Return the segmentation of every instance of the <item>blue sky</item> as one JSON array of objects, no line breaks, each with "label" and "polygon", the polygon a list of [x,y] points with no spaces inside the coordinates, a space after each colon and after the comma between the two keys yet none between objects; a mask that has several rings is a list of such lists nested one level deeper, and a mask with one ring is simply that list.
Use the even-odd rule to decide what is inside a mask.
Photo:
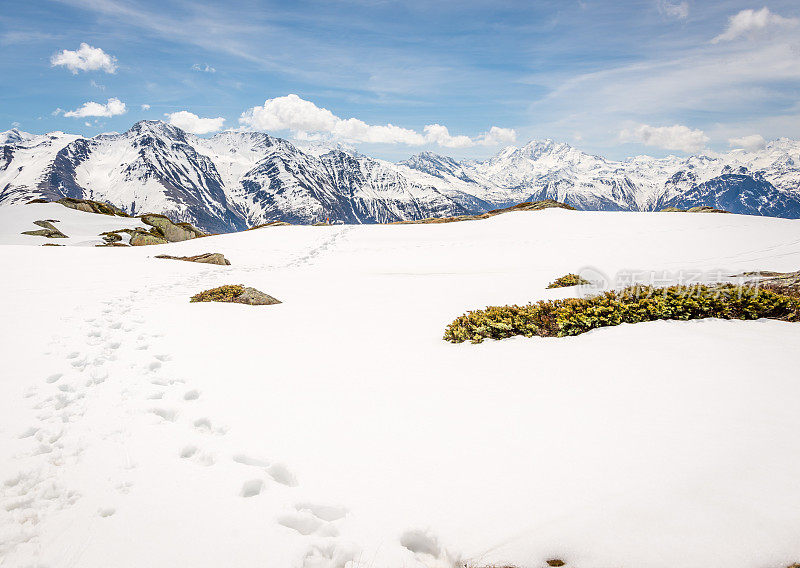
[{"label": "blue sky", "polygon": [[221,128],[256,128],[289,138],[343,140],[374,156],[398,160],[425,149],[459,157],[487,157],[509,143],[521,144],[533,138],[553,138],[615,159],[643,152],[654,155],[760,147],[767,140],[783,136],[800,138],[800,5],[795,1],[770,1],[768,5],[737,1],[541,2],[367,1],[329,2],[62,0],[54,2],[33,0],[17,3],[0,17],[0,75],[5,78],[0,98],[0,130],[15,126],[35,133],[60,130],[91,136],[106,131],[123,131],[139,119],[162,119],[205,135]]}]

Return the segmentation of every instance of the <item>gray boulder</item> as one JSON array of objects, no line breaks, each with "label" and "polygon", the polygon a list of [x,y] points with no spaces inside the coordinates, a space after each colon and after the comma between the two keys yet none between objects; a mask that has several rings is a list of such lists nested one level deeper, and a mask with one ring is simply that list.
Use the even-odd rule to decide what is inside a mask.
[{"label": "gray boulder", "polygon": [[56,220],[38,220],[33,223],[43,228],[42,229],[22,232],[21,234],[33,236],[42,236],[48,238],[68,238],[68,236],[63,233],[52,224],[52,222],[59,222]]},{"label": "gray boulder", "polygon": [[200,255],[180,257],[162,254],[163,255],[158,255],[154,258],[178,260],[201,263],[221,265],[225,266],[232,264],[224,256],[222,253],[205,253]]}]

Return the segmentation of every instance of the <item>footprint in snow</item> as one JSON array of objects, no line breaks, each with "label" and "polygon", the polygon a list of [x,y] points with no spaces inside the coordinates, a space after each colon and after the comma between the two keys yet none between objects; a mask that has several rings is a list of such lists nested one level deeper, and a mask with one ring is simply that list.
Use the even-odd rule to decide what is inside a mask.
[{"label": "footprint in snow", "polygon": [[[323,521],[309,513],[303,512],[299,513],[292,513],[281,515],[277,520],[278,524],[294,530],[300,534],[306,536],[317,533],[325,524]],[[323,536],[337,536],[338,532],[333,526],[328,527],[337,533],[335,534],[326,534]]]},{"label": "footprint in snow", "polygon": [[183,447],[179,453],[180,459],[190,459],[200,465],[206,466],[210,466],[217,462],[213,454],[201,451],[196,445],[190,444]]},{"label": "footprint in snow", "polygon": [[274,463],[267,468],[267,471],[271,478],[278,483],[292,487],[297,486],[297,480],[294,474],[289,470],[287,466],[281,463]]},{"label": "footprint in snow", "polygon": [[57,382],[62,376],[63,378],[63,373],[53,373],[44,380],[48,383],[52,383]]},{"label": "footprint in snow", "polygon": [[188,401],[192,401],[197,400],[200,396],[200,391],[196,389],[194,389],[187,391],[184,395],[184,400]]},{"label": "footprint in snow", "polygon": [[178,413],[175,409],[161,408],[152,408],[151,412],[166,421],[175,422]]},{"label": "footprint in snow", "polygon": [[241,464],[250,466],[266,468],[270,465],[268,461],[257,458],[254,458],[244,454],[236,454],[231,458],[236,462]]},{"label": "footprint in snow", "polygon": [[298,512],[303,511],[308,511],[316,517],[325,521],[332,522],[343,518],[348,514],[349,510],[343,507],[328,505],[322,505],[305,502],[295,504],[295,508]]},{"label": "footprint in snow", "polygon": [[246,498],[253,497],[259,495],[263,491],[265,487],[265,483],[263,479],[253,479],[243,483],[242,487],[240,491],[240,496]]}]

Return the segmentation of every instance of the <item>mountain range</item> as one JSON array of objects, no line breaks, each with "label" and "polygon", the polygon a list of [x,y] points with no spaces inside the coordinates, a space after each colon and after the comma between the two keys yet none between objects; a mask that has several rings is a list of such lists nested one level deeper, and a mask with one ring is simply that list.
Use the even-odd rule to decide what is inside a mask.
[{"label": "mountain range", "polygon": [[229,232],[272,221],[308,224],[317,222],[378,223],[478,213],[531,200],[554,199],[584,210],[627,211],[653,211],[668,207],[688,208],[704,204],[735,213],[800,218],[800,141],[777,139],[756,152],[736,150],[723,154],[658,158],[639,156],[620,161],[609,160],[551,140],[532,141],[522,147],[507,147],[486,161],[459,160],[425,151],[399,163],[370,158],[342,145],[301,145],[257,131],[226,131],[204,139],[160,121],[140,121],[122,134],[103,134],[90,138],[57,132],[39,136],[14,129],[0,134],[0,205],[66,197],[110,202],[131,214],[160,212],[210,232]]}]

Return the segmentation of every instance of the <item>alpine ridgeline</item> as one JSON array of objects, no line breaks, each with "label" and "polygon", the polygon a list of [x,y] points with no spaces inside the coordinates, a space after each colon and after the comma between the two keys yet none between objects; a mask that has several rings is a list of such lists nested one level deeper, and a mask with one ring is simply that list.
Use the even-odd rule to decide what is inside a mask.
[{"label": "alpine ridgeline", "polygon": [[230,232],[273,221],[308,224],[319,222],[378,223],[478,213],[531,200],[552,199],[586,210],[649,211],[670,207],[688,208],[702,204],[736,213],[800,218],[800,142],[780,138],[756,152],[734,151],[723,155],[656,158],[641,156],[614,162],[550,140],[531,142],[522,147],[508,147],[486,161],[459,161],[425,151],[397,164],[371,158],[341,146],[318,145],[301,148],[285,140],[258,132],[228,131],[203,139],[160,121],[140,121],[125,133],[84,138],[59,132],[36,136],[14,129],[0,134],[0,205],[66,197],[110,202],[135,215],[150,212],[164,213],[210,232]]}]

